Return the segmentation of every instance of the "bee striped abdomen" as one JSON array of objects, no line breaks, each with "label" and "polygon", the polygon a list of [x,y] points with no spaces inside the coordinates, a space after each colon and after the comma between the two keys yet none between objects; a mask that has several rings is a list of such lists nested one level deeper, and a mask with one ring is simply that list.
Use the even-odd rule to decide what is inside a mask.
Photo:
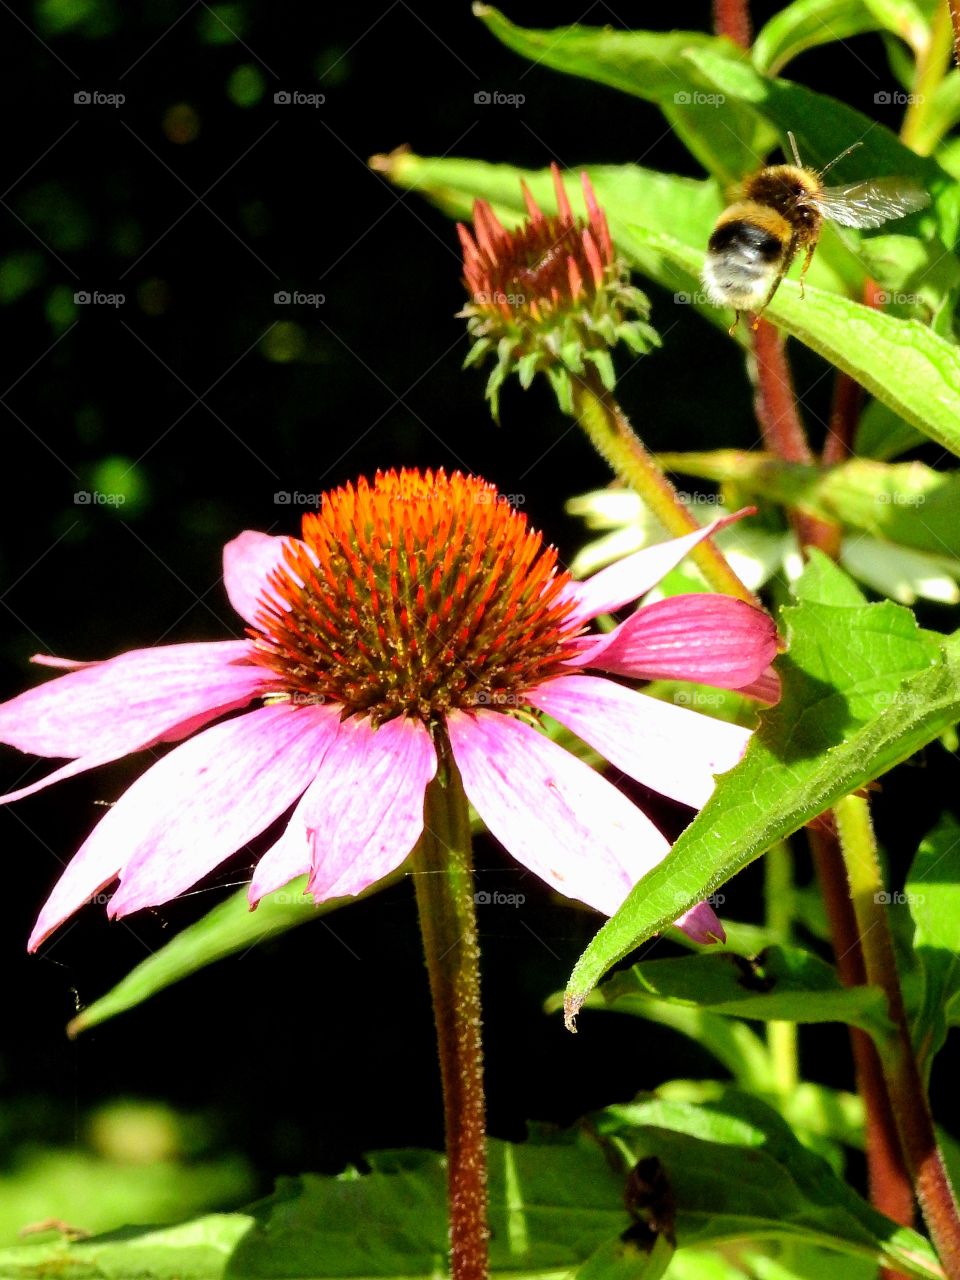
[{"label": "bee striped abdomen", "polygon": [[751,200],[733,204],[721,214],[709,239],[703,273],[703,282],[710,300],[718,305],[732,306],[738,310],[749,310],[759,305],[788,259],[793,245],[794,231],[789,221],[775,209]]}]

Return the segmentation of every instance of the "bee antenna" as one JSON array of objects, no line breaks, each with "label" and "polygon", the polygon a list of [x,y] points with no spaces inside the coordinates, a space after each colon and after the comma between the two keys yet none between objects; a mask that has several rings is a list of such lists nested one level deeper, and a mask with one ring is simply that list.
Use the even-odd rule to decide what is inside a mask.
[{"label": "bee antenna", "polygon": [[795,137],[792,131],[787,130],[787,134],[795,161],[797,166],[801,168],[803,167],[800,157]]},{"label": "bee antenna", "polygon": [[840,161],[857,148],[863,145],[862,140],[854,143],[829,162],[820,172],[819,176],[821,178]]}]

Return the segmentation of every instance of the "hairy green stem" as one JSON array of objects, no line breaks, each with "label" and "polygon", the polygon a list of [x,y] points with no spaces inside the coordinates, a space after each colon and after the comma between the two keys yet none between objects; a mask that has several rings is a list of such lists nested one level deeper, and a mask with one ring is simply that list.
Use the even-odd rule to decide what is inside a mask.
[{"label": "hairy green stem", "polygon": [[[766,922],[768,930],[778,945],[789,945],[792,933],[793,903],[793,871],[790,850],[782,840],[770,848],[764,858]],[[795,1091],[799,1078],[797,1025],[793,1022],[775,1021],[767,1024],[767,1040],[776,1086],[781,1096],[788,1097]]]},{"label": "hairy green stem", "polygon": [[935,93],[945,75],[951,60],[951,43],[953,32],[951,24],[951,8],[942,1],[933,14],[928,42],[917,59],[913,90],[902,122],[900,137],[905,144],[923,155],[930,155],[942,136],[943,128],[931,125],[930,112]]},{"label": "hairy green stem", "polygon": [[416,895],[437,1031],[444,1101],[452,1280],[487,1280],[487,1183],[479,960],[468,804],[445,731],[440,727],[434,734],[440,760],[437,775],[427,788],[424,809],[425,829],[411,859]]},{"label": "hairy green stem", "polygon": [[865,798],[851,794],[836,804],[835,815],[869,984],[883,988],[894,1028],[880,1055],[886,1084],[901,1143],[923,1215],[948,1280],[960,1280],[960,1214],[936,1140],[932,1116],[911,1041],[887,913],[887,901],[869,809]]},{"label": "hairy green stem", "polygon": [[[657,520],[672,536],[679,537],[699,530],[701,526],[634,431],[627,417],[610,392],[605,389],[595,371],[591,369],[582,377],[573,380],[574,413],[591,442],[620,478],[641,497]],[[755,596],[743,584],[711,540],[705,540],[689,553],[714,591],[735,596],[754,605],[759,604]]]}]

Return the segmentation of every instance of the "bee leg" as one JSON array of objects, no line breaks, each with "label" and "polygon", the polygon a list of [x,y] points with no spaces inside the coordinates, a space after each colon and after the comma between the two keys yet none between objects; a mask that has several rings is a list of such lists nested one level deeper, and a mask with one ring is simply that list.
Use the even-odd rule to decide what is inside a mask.
[{"label": "bee leg", "polygon": [[734,321],[728,330],[728,336],[733,337],[739,323],[741,312],[736,309]]},{"label": "bee leg", "polygon": [[811,263],[816,246],[816,241],[807,248],[803,264],[799,275],[800,293],[801,299],[805,297],[804,284],[804,277]]}]

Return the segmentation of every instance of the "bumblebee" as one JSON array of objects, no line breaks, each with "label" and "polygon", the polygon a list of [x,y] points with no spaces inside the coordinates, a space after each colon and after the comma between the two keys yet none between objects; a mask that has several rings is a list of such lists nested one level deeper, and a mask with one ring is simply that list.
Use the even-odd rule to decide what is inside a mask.
[{"label": "bumblebee", "polygon": [[800,249],[806,250],[799,280],[803,297],[803,278],[810,264],[825,219],[850,227],[872,228],[927,206],[930,198],[926,190],[907,178],[883,177],[840,186],[824,187],[823,176],[861,143],[851,145],[819,172],[802,165],[793,133],[787,131],[795,163],[766,166],[744,181],[741,197],[722,212],[709,238],[702,276],[708,299],[716,305],[733,307],[736,313],[732,334],[742,312],[752,312],[754,329]]}]

